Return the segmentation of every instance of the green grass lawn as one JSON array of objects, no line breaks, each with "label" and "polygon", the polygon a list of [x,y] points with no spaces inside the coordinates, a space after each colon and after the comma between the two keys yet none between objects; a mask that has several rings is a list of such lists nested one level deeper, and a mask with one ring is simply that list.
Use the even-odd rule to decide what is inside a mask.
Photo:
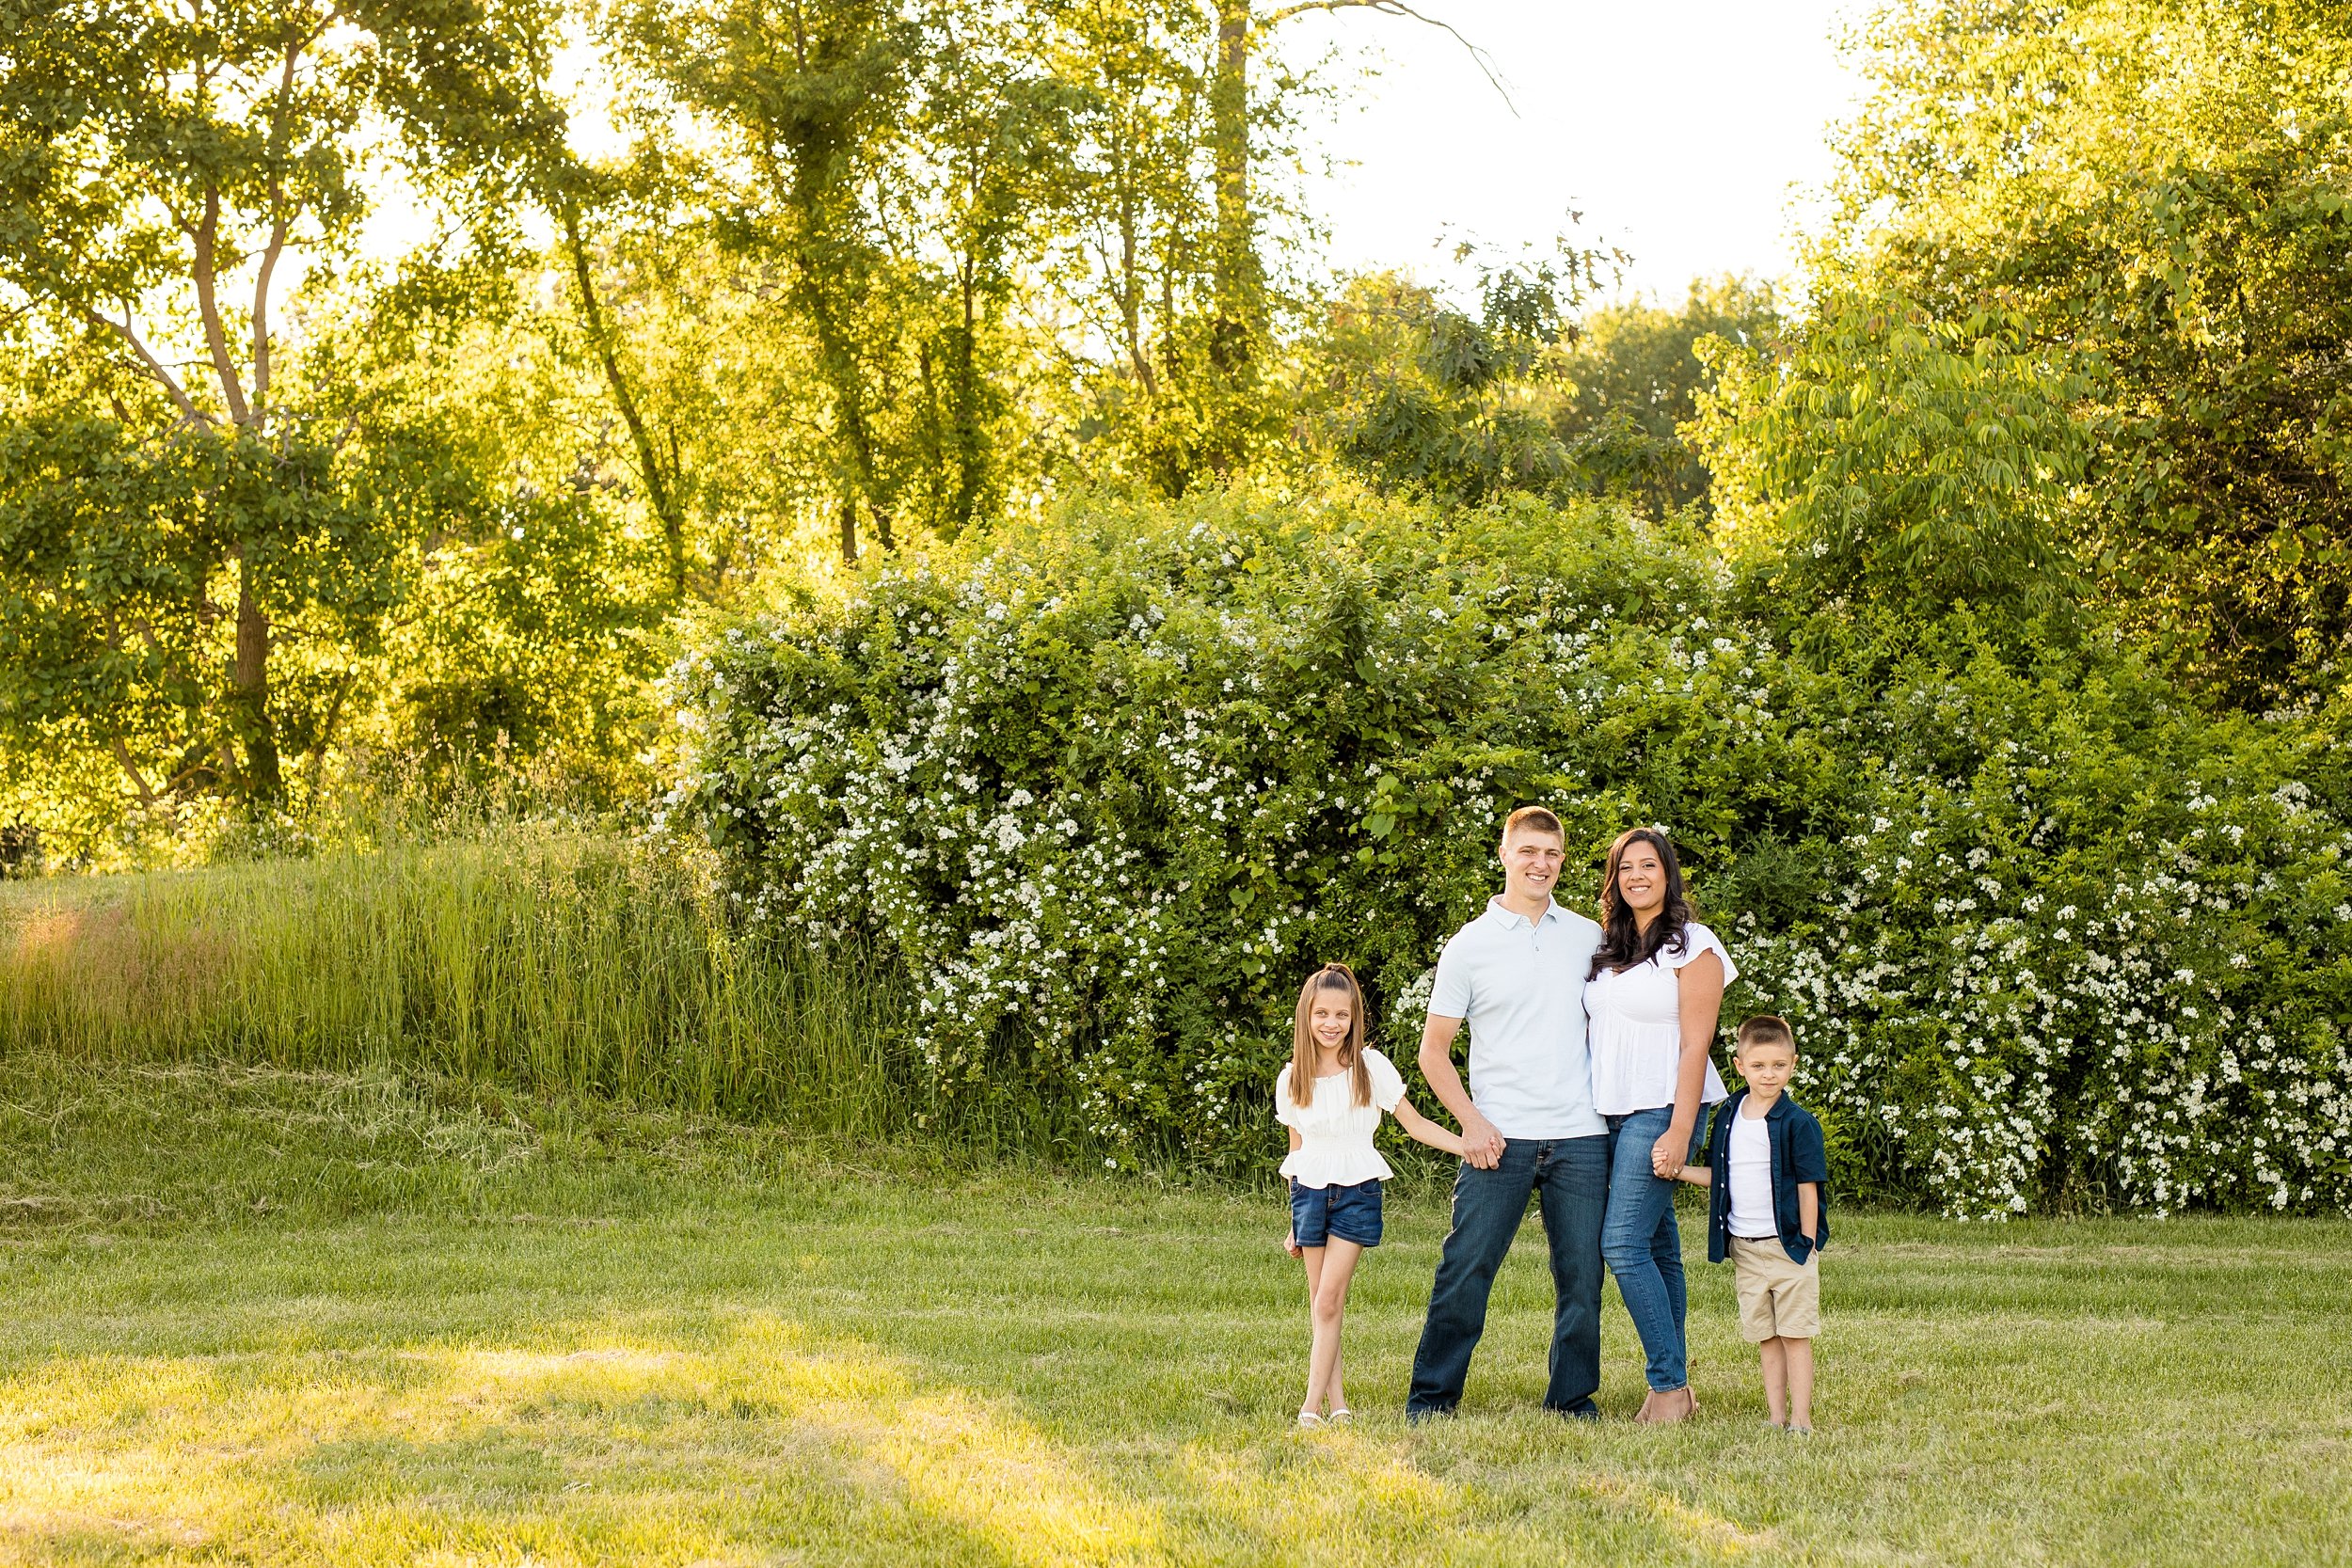
[{"label": "green grass lawn", "polygon": [[1534,1224],[1508,1265],[1461,1418],[1408,1431],[1399,1406],[1444,1218],[1441,1191],[1399,1193],[1387,1244],[1365,1261],[1349,1325],[1357,1430],[1302,1436],[1290,1429],[1306,1355],[1303,1295],[1275,1191],[1180,1190],[840,1146],[455,1085],[219,1070],[145,1074],[17,1060],[0,1078],[0,1561],[69,1562],[1050,1564],[1326,1562],[2303,1563],[2352,1561],[2352,1226],[2297,1221],[2122,1221],[1966,1227],[1905,1216],[1844,1216],[1825,1265],[1820,1433],[1808,1444],[1768,1432],[1725,1270],[1695,1264],[1692,1332],[1702,1418],[1679,1430],[1636,1428],[1640,1360],[1629,1321],[1610,1307],[1605,1423],[1571,1426],[1538,1413],[1549,1294]]}]

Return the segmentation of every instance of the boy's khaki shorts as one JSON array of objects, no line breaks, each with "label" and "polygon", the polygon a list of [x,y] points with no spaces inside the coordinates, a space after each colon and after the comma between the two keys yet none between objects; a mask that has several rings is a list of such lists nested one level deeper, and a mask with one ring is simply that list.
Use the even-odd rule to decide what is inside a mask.
[{"label": "boy's khaki shorts", "polygon": [[1818,1251],[1804,1265],[1791,1260],[1779,1241],[1727,1238],[1733,1260],[1742,1338],[1756,1344],[1774,1338],[1813,1338],[1820,1333]]}]

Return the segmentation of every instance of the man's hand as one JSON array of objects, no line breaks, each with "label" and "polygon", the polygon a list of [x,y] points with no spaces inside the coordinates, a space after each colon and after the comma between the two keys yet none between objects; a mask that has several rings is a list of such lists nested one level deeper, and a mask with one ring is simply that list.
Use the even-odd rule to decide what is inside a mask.
[{"label": "man's hand", "polygon": [[1464,1145],[1464,1159],[1475,1168],[1489,1170],[1498,1166],[1504,1149],[1504,1138],[1492,1123],[1473,1108],[1462,1119],[1462,1137]]},{"label": "man's hand", "polygon": [[1462,1131],[1465,1162],[1478,1169],[1497,1168],[1504,1149],[1503,1136],[1475,1106],[1451,1056],[1452,1046],[1464,1020],[1433,1013],[1427,1019],[1417,1061],[1433,1093],[1455,1118]]},{"label": "man's hand", "polygon": [[1671,1127],[1653,1146],[1651,1160],[1654,1174],[1661,1180],[1678,1180],[1687,1161],[1687,1154],[1691,1141],[1691,1129]]}]

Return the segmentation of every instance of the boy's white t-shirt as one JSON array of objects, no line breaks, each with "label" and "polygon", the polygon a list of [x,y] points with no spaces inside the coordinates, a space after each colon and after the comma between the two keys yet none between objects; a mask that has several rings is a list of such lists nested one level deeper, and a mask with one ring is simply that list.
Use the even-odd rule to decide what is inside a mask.
[{"label": "boy's white t-shirt", "polygon": [[1728,1175],[1730,1202],[1727,1227],[1731,1236],[1753,1240],[1776,1239],[1779,1234],[1771,1178],[1770,1141],[1766,1117],[1746,1117],[1743,1101],[1741,1111],[1733,1115],[1728,1145]]}]

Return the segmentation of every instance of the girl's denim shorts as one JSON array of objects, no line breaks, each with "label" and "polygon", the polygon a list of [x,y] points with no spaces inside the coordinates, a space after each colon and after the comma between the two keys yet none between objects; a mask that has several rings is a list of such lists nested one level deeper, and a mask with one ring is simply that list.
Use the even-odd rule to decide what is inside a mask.
[{"label": "girl's denim shorts", "polygon": [[1295,1179],[1290,1181],[1294,1239],[1302,1247],[1323,1247],[1333,1237],[1368,1248],[1378,1245],[1383,1231],[1381,1180],[1374,1180],[1357,1184],[1313,1188],[1302,1186]]}]

